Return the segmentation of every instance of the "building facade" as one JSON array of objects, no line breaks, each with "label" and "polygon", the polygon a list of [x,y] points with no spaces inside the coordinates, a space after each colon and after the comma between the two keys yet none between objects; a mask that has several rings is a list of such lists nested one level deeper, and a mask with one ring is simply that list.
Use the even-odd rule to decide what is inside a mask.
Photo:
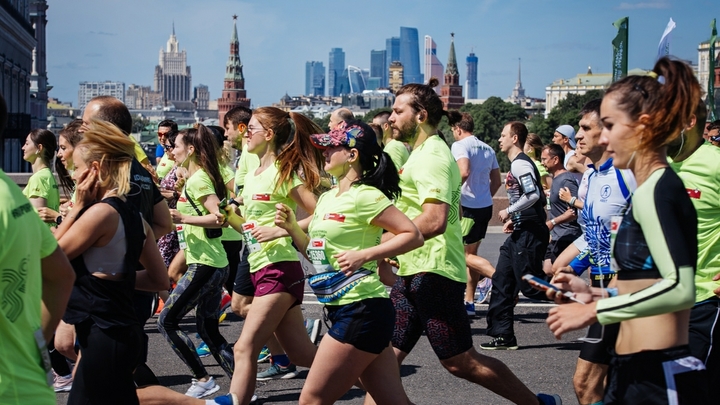
[{"label": "building facade", "polygon": [[152,90],[150,86],[144,86],[133,84],[129,84],[125,90],[125,104],[130,109],[151,109],[157,107],[163,107],[164,105],[162,93]]},{"label": "building facade", "polygon": [[306,78],[305,95],[312,96],[325,96],[325,67],[321,61],[306,61]]},{"label": "building facade", "polygon": [[444,78],[444,83],[441,90],[441,100],[443,103],[443,107],[445,110],[458,109],[464,105],[465,101],[463,96],[462,87],[459,83],[459,75],[454,44],[454,34],[451,34],[451,41],[449,55]]},{"label": "building facade", "polygon": [[403,86],[404,80],[404,68],[402,64],[398,61],[393,61],[389,67],[389,85],[391,92],[395,93]]},{"label": "building facade", "polygon": [[423,77],[420,71],[419,45],[418,32],[417,28],[406,27],[400,27],[400,51],[399,60],[402,64],[404,68],[404,84],[413,83],[423,83]]},{"label": "building facade", "polygon": [[36,42],[36,46],[33,52],[33,59],[32,72],[30,78],[30,102],[31,124],[31,128],[46,128],[48,124],[47,115],[48,93],[52,87],[48,85],[48,81],[46,65],[46,28],[47,22],[46,13],[48,6],[46,1],[41,1],[35,0],[30,2],[30,21],[34,29],[34,35]]},{"label": "building facade", "polygon": [[193,101],[196,110],[208,110],[209,108],[210,95],[208,86],[201,84],[194,88],[193,95]]},{"label": "building facade", "polygon": [[332,48],[329,54],[328,76],[327,88],[328,86],[328,96],[335,97],[340,95],[340,88],[342,84],[342,75],[345,68],[345,54],[342,48]]},{"label": "building facade", "polygon": [[[710,62],[709,55],[710,41],[708,40],[698,44],[698,65],[697,76],[703,92],[703,96],[707,94],[710,71]],[[715,53],[714,58],[717,60],[720,55],[720,40],[717,40],[715,46]],[[718,66],[717,61],[715,66]]]},{"label": "building facade", "polygon": [[400,37],[392,37],[387,39],[386,40],[386,62],[385,83],[390,87],[389,80],[389,69],[393,61],[400,61]]},{"label": "building facade", "polygon": [[435,88],[436,93],[440,94],[442,85],[444,84],[443,70],[443,66],[437,56],[437,48],[435,43],[431,36],[427,35],[424,38],[424,76],[428,81],[432,77],[438,78],[439,84]]},{"label": "building facade", "polygon": [[83,110],[89,101],[93,98],[99,96],[111,96],[116,98],[125,104],[125,83],[117,81],[106,81],[102,82],[96,81],[79,82],[78,101],[78,109]]},{"label": "building facade", "polygon": [[247,96],[244,86],[244,77],[242,67],[243,67],[239,53],[239,40],[237,32],[237,16],[233,15],[233,31],[230,43],[230,52],[228,60],[226,64],[226,70],[221,98],[218,99],[218,119],[221,126],[223,125],[225,114],[231,109],[237,106],[242,106],[250,108],[251,101]]},{"label": "building facade", "polygon": [[191,77],[191,68],[187,64],[187,55],[185,50],[180,51],[173,23],[173,28],[172,33],[166,45],[166,49],[159,50],[159,65],[155,66],[154,83],[155,90],[163,94],[163,101],[190,101],[192,96]]},{"label": "building facade", "polygon": [[466,71],[465,94],[465,99],[478,99],[478,80],[477,82],[478,73],[477,69],[478,65],[478,59],[476,55],[472,52],[467,56],[466,61]]},{"label": "building facade", "polygon": [[[612,73],[593,73],[589,66],[587,74],[579,74],[575,77],[570,79],[559,79],[555,81],[549,86],[546,87],[546,115],[550,113],[555,106],[569,94],[583,95],[592,90],[598,90],[602,91],[609,87],[612,81]],[[634,68],[628,71],[628,75],[643,75],[648,74],[646,70]]]},{"label": "building facade", "polygon": [[387,50],[372,50],[371,52],[369,77],[368,82],[368,89],[373,90],[387,87],[387,83],[386,81],[388,68],[387,61]]}]

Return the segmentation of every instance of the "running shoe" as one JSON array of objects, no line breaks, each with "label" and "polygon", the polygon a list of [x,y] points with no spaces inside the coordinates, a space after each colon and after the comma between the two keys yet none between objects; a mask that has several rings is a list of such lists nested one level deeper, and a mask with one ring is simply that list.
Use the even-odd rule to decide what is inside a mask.
[{"label": "running shoe", "polygon": [[232,296],[224,289],[222,291],[222,295],[220,307],[220,312],[221,314],[225,313],[228,308],[230,308],[232,300]]},{"label": "running shoe", "polygon": [[226,318],[227,314],[226,312],[222,312],[219,317],[218,322],[218,323],[222,323]]},{"label": "running shoe", "polygon": [[466,312],[469,318],[474,318],[476,315],[475,307],[474,303],[471,303],[465,302],[465,306]]},{"label": "running shoe", "polygon": [[269,362],[271,358],[271,354],[267,346],[264,346],[261,351],[258,357],[257,362],[258,363],[262,363]]},{"label": "running shoe", "polygon": [[539,400],[540,400],[543,405],[562,405],[562,400],[559,395],[554,394],[552,395],[540,393],[536,395]]},{"label": "running shoe", "polygon": [[517,350],[518,346],[517,341],[515,335],[510,338],[499,337],[493,338],[489,343],[484,343],[480,345],[481,349],[490,350]]},{"label": "running shoe", "polygon": [[312,343],[315,344],[317,343],[322,327],[320,319],[306,319],[305,324],[307,333]]},{"label": "running shoe", "polygon": [[[206,400],[206,405],[239,405],[240,403],[236,395],[232,393],[228,393],[228,394],[217,397],[212,400]],[[258,398],[254,393],[250,401],[251,404],[256,402]]]},{"label": "running shoe", "polygon": [[266,370],[257,374],[256,381],[265,381],[275,379],[291,379],[296,377],[298,373],[294,364],[290,364],[286,367],[280,366],[273,362],[270,367]]},{"label": "running shoe", "polygon": [[234,369],[235,362],[234,359],[234,354],[233,345],[229,344],[227,344],[221,348],[220,352],[220,356],[226,361],[230,368],[230,369]]},{"label": "running shoe", "polygon": [[197,355],[202,358],[207,357],[211,355],[210,349],[209,348],[205,342],[201,342],[201,344],[197,346],[196,351]]},{"label": "running shoe", "polygon": [[216,392],[221,388],[216,383],[212,375],[207,382],[202,382],[198,380],[193,378],[191,386],[187,391],[185,395],[195,398],[202,398]]},{"label": "running shoe", "polygon": [[488,302],[490,297],[492,286],[492,280],[489,278],[485,278],[479,283],[478,283],[475,295],[477,303],[482,304]]},{"label": "running shoe", "polygon": [[73,381],[72,374],[65,376],[61,376],[53,371],[54,377],[53,387],[55,392],[68,392],[71,390]]}]

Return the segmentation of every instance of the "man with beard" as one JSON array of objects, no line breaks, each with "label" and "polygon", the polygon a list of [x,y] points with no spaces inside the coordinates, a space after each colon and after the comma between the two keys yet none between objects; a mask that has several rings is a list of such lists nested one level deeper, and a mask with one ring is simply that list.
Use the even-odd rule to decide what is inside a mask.
[{"label": "man with beard", "polygon": [[[397,360],[401,364],[424,332],[442,365],[454,375],[480,385],[518,404],[544,405],[561,403],[560,397],[541,394],[536,396],[499,360],[479,354],[473,347],[471,331],[462,296],[467,278],[460,223],[460,191],[461,179],[459,169],[447,145],[437,134],[437,126],[445,113],[440,99],[433,89],[439,82],[433,77],[428,84],[407,84],[397,91],[390,121],[395,138],[413,146],[413,153],[400,171],[400,186],[403,193],[396,204],[415,224],[426,240],[423,247],[399,256],[399,279],[392,288],[391,297],[396,313],[396,320],[392,342]],[[394,235],[385,233],[382,240],[389,240]]]},{"label": "man with beard", "polygon": [[[668,156],[674,161],[671,165],[683,182],[697,212],[698,224],[698,261],[695,275],[696,303],[690,312],[690,322],[689,345],[691,354],[705,363],[709,384],[720,381],[720,350],[713,345],[714,340],[720,335],[720,253],[720,227],[716,226],[720,214],[720,149],[704,141],[702,134],[705,123],[707,110],[703,101],[699,100],[695,115],[691,120],[690,126],[682,133],[680,138],[668,147]],[[716,136],[720,126],[718,124],[714,129]]]}]

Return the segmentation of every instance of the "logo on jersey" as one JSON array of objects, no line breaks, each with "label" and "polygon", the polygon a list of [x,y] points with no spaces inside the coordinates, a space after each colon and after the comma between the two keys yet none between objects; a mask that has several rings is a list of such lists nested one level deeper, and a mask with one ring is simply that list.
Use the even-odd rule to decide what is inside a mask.
[{"label": "logo on jersey", "polygon": [[325,214],[323,219],[326,220],[331,220],[339,222],[345,222],[346,215],[339,213],[327,213],[329,214]]},{"label": "logo on jersey", "polygon": [[187,202],[187,198],[183,195],[180,195],[178,199],[178,202],[183,202],[183,203]]},{"label": "logo on jersey", "polygon": [[603,185],[601,189],[601,197],[602,199],[606,199],[610,197],[612,192],[610,185]]},{"label": "logo on jersey", "polygon": [[264,194],[253,194],[252,199],[252,200],[261,201],[270,201],[270,194],[266,193]]},{"label": "logo on jersey", "polygon": [[399,171],[398,172],[399,175],[403,175],[402,174],[404,170],[404,167],[401,167]]},{"label": "logo on jersey", "polygon": [[324,248],[324,242],[321,240],[311,240],[311,247],[316,248]]},{"label": "logo on jersey", "polygon": [[690,198],[695,199],[700,199],[701,197],[701,191],[698,189],[686,189],[687,192]]}]

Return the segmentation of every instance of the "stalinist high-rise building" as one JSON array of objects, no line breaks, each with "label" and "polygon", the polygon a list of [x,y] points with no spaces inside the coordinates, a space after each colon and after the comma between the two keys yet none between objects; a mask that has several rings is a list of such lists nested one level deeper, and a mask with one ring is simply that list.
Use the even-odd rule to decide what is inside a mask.
[{"label": "stalinist high-rise building", "polygon": [[220,125],[223,125],[223,120],[226,113],[235,106],[244,106],[250,109],[250,99],[248,99],[244,87],[244,77],[242,69],[243,66],[239,54],[239,42],[236,23],[237,19],[237,15],[233,16],[234,23],[233,32],[230,43],[230,54],[226,66],[226,72],[224,80],[224,86],[221,97],[218,101],[218,117]]},{"label": "stalinist high-rise building", "polygon": [[173,24],[173,30],[165,50],[161,49],[159,52],[159,65],[155,66],[154,83],[155,91],[159,92],[162,96],[164,102],[175,101],[190,101],[192,97],[191,76],[191,71],[190,66],[187,66],[187,55],[185,50],[180,51]]}]

